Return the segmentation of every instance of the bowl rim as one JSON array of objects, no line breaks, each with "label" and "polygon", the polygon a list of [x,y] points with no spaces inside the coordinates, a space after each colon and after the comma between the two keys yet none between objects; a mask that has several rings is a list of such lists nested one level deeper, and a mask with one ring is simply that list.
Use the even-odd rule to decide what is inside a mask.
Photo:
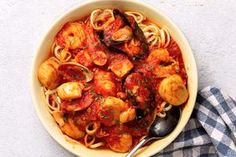
[{"label": "bowl rim", "polygon": [[[34,90],[34,74],[36,70],[36,65],[37,59],[39,55],[39,52],[43,44],[43,42],[46,38],[52,29],[57,25],[59,21],[72,12],[84,6],[93,4],[97,2],[109,2],[113,0],[88,0],[83,2],[79,2],[73,6],[69,8],[60,15],[56,17],[43,34],[40,38],[37,45],[35,50],[34,51],[31,68],[30,78],[30,82],[31,96],[33,101],[33,105],[35,109],[36,113],[47,132],[49,133],[51,137],[65,149],[77,156],[79,155],[77,154],[76,154],[72,148],[65,146],[61,140],[59,140],[50,128],[40,112],[38,107],[38,103],[36,99],[36,94]],[[126,0],[117,0],[122,3],[123,2],[135,3],[154,11],[158,13],[172,25],[175,31],[179,34],[182,39],[184,44],[188,49],[191,53],[189,54],[192,59],[193,59],[191,64],[195,78],[196,83],[194,86],[196,90],[195,93],[192,93],[194,98],[194,102],[196,102],[197,93],[198,87],[198,78],[197,67],[195,59],[190,45],[184,34],[176,24],[158,8],[153,7],[153,6],[142,1]],[[163,145],[163,149],[173,142],[176,137],[180,134],[186,125],[189,120],[194,108],[195,104],[192,104],[190,110],[191,110],[191,114],[184,118],[188,119],[182,123],[181,127],[176,135],[171,137],[167,143],[166,141]],[[145,154],[149,156],[156,154],[158,152],[149,152]],[[79,154],[81,156],[85,156],[80,154]]]}]

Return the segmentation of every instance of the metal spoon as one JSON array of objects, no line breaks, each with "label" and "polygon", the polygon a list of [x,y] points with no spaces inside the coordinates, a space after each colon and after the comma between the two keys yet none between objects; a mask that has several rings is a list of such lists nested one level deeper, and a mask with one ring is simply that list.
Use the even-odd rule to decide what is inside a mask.
[{"label": "metal spoon", "polygon": [[148,135],[143,139],[130,151],[126,157],[132,157],[137,150],[142,146],[148,142],[148,141],[161,139],[163,138],[172,132],[175,128],[179,120],[180,114],[181,111],[180,111],[179,107],[175,107],[173,106],[171,110],[166,113],[166,117],[165,118],[161,118],[157,117],[155,119],[151,126],[150,126]]}]

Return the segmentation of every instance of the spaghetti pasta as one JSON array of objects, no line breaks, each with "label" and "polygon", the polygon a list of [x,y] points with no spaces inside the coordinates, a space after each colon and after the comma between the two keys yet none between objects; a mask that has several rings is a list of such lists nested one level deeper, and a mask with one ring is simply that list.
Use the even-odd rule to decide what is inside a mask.
[{"label": "spaghetti pasta", "polygon": [[129,16],[132,16],[138,24],[147,19],[146,18],[146,17],[141,14],[141,13],[133,11],[126,11],[125,14]]},{"label": "spaghetti pasta", "polygon": [[[60,99],[57,95],[56,90],[51,90],[47,89],[44,87],[42,87],[42,91],[44,91],[46,102],[46,103],[48,107],[49,111],[51,114],[56,111],[59,112],[60,110],[60,104],[61,100]],[[52,100],[50,103],[50,98],[52,98]]]},{"label": "spaghetti pasta", "polygon": [[164,48],[168,47],[168,46],[170,43],[170,37],[169,33],[165,27],[161,28],[160,28],[156,25],[152,23],[153,24],[146,25],[148,24],[141,24],[143,23],[139,24],[140,27],[143,31],[146,38],[149,44],[150,43],[152,45],[158,45],[159,48]]},{"label": "spaghetti pasta", "polygon": [[67,50],[63,48],[58,45],[55,45],[54,49],[53,50],[55,57],[59,60],[61,61],[59,62],[65,62],[69,61],[71,57],[71,53]]},{"label": "spaghetti pasta", "polygon": [[91,24],[95,30],[102,30],[111,23],[115,19],[113,13],[111,9],[107,9],[103,10],[101,9],[97,9],[93,11],[90,16],[90,20]]},{"label": "spaghetti pasta", "polygon": [[157,110],[157,114],[160,118],[164,118],[166,116],[166,112],[170,110],[172,107],[172,105],[164,101],[164,103],[163,101],[161,105],[160,106],[158,112]]},{"label": "spaghetti pasta", "polygon": [[104,144],[103,142],[100,142],[93,144],[89,146],[89,147],[93,149],[96,148],[97,148],[105,145]]},{"label": "spaghetti pasta", "polygon": [[86,134],[84,138],[84,142],[86,147],[89,147],[94,144],[96,137],[93,135]]},{"label": "spaghetti pasta", "polygon": [[86,129],[86,133],[89,135],[94,135],[100,127],[100,123],[98,122],[89,122],[91,123],[87,124]]}]

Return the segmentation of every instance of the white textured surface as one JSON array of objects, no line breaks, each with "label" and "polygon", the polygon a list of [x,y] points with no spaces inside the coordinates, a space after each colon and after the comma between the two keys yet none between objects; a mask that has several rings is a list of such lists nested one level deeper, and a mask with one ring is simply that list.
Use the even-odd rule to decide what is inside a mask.
[{"label": "white textured surface", "polygon": [[[44,129],[36,115],[31,100],[29,80],[32,60],[36,46],[40,38],[54,20],[65,11],[75,4],[82,2],[82,0],[21,0],[0,0],[0,61],[0,121],[0,156],[10,157],[11,156],[22,156],[27,157],[29,156],[42,157],[46,156],[55,157],[73,156],[54,141]],[[209,85],[215,85],[222,88],[234,98],[236,98],[236,29],[236,0],[175,0],[146,0],[145,2],[150,4],[161,10],[173,20],[183,31],[191,44],[197,62],[199,75],[199,88]]]}]

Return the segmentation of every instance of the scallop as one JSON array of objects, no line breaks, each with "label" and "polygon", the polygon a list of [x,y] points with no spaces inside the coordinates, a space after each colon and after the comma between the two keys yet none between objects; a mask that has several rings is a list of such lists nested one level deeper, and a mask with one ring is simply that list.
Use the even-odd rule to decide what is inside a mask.
[{"label": "scallop", "polygon": [[38,78],[41,84],[47,88],[49,89],[53,89],[57,87],[59,84],[59,74],[57,70],[59,65],[58,61],[54,58],[49,58],[49,59],[43,62],[40,66],[38,70]]},{"label": "scallop", "polygon": [[126,105],[126,103],[122,100],[118,98],[111,96],[107,96],[109,97],[106,97],[102,106],[102,107],[106,108],[104,107],[109,107],[115,109],[113,110],[119,111],[123,110],[123,109]]},{"label": "scallop", "polygon": [[[120,99],[112,96],[109,96],[105,98],[103,103],[100,108],[100,113],[99,113],[102,123],[107,126],[110,126],[121,123],[120,122],[120,120],[124,120],[122,121],[125,122],[131,119],[132,117],[130,116],[129,118],[129,113],[127,113],[121,118],[120,116],[122,111],[124,111],[128,108],[127,103]],[[105,120],[108,119],[109,119],[109,121]],[[105,119],[103,118],[106,117]]]},{"label": "scallop", "polygon": [[64,83],[57,88],[57,92],[59,97],[63,100],[69,100],[79,98],[82,96],[82,91],[84,87],[84,85],[82,83],[78,82],[66,82],[68,83]]},{"label": "scallop", "polygon": [[169,53],[167,49],[155,49],[153,50],[152,50],[147,59],[147,62],[151,62],[158,59],[159,60],[163,60],[164,61],[169,59],[170,58]]},{"label": "scallop", "polygon": [[161,97],[167,102],[175,106],[178,106],[182,104],[187,101],[188,97],[188,91],[185,85],[184,86],[184,82],[180,76],[176,74],[174,74],[162,80],[159,87],[158,91]]}]

